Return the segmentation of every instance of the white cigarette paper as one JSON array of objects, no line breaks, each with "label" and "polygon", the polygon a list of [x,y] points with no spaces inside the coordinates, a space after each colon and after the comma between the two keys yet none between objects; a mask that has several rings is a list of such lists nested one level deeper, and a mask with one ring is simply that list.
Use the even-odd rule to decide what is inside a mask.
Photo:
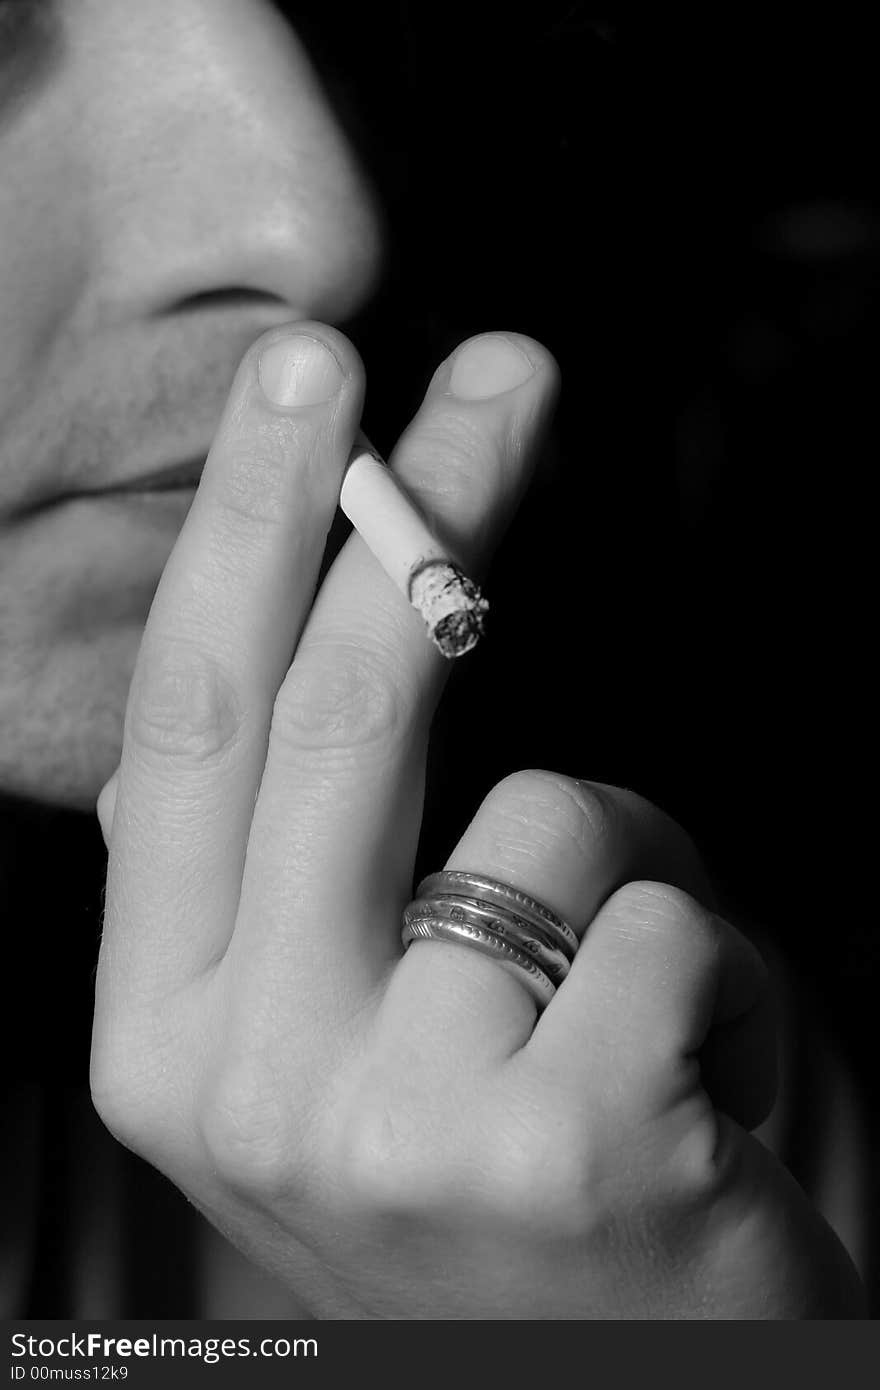
[{"label": "white cigarette paper", "polygon": [[488,604],[475,583],[469,579],[428,527],[419,511],[382,459],[363,435],[359,435],[349,459],[340,494],[340,507],[394,583],[422,616],[432,641],[446,658],[455,658],[470,650],[481,637]]}]

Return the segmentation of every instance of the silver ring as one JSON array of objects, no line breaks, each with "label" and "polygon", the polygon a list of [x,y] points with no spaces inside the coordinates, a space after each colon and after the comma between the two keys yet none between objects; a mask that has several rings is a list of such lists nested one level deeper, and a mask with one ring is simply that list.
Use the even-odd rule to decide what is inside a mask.
[{"label": "silver ring", "polygon": [[422,880],[416,891],[416,898],[456,894],[502,907],[549,933],[560,949],[572,960],[580,943],[571,926],[545,905],[516,888],[484,875],[460,870],[443,870],[431,874]]},{"label": "silver ring", "polygon": [[555,986],[560,985],[570,971],[570,961],[566,952],[559,947],[546,928],[537,926],[506,908],[458,894],[447,894],[430,897],[420,897],[410,902],[404,911],[404,925],[419,921],[437,919],[468,924],[493,933],[529,955]]},{"label": "silver ring", "polygon": [[530,956],[494,933],[466,922],[449,921],[432,916],[407,922],[402,931],[402,939],[405,949],[415,940],[430,939],[464,944],[491,958],[515,977],[528,991],[540,1010],[553,998],[556,987]]}]

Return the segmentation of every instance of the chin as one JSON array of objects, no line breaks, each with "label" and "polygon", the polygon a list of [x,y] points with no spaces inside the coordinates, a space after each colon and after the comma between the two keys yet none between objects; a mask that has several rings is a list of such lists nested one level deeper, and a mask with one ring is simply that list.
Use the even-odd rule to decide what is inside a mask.
[{"label": "chin", "polygon": [[51,650],[42,663],[32,658],[14,663],[4,660],[0,664],[0,793],[44,805],[94,812],[99,792],[119,764],[127,695],[142,630],[105,634],[99,642],[74,644]]}]

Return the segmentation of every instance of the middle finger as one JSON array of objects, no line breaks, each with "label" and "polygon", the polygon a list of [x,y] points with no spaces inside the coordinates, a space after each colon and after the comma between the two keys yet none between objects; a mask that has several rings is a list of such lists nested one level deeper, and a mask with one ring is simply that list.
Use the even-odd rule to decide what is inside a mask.
[{"label": "middle finger", "polygon": [[[400,951],[398,913],[409,892],[420,819],[428,725],[449,665],[428,640],[422,624],[357,534],[351,535],[321,587],[275,707],[266,769],[257,803],[242,890],[242,911],[227,959],[239,985],[247,977],[265,1010],[267,990],[278,989],[280,1009],[351,1012],[375,989]],[[487,334],[463,344],[435,373],[422,406],[396,448],[389,463],[434,529],[469,570],[480,566],[525,484],[557,392],[559,371],[552,356],[534,340],[511,334]],[[291,973],[309,985],[290,994]]]}]

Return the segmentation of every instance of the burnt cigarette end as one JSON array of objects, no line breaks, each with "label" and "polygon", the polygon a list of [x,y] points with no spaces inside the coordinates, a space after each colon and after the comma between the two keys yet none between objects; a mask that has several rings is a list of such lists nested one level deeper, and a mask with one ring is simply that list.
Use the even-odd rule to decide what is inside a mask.
[{"label": "burnt cigarette end", "polygon": [[473,610],[446,615],[429,634],[444,657],[451,659],[457,658],[473,648],[483,634],[484,626],[482,614]]},{"label": "burnt cigarette end", "polygon": [[483,634],[485,614],[489,606],[476,584],[454,563],[444,559],[421,564],[413,571],[410,580],[410,601],[423,617],[430,637],[445,658],[454,659],[472,649]]}]

